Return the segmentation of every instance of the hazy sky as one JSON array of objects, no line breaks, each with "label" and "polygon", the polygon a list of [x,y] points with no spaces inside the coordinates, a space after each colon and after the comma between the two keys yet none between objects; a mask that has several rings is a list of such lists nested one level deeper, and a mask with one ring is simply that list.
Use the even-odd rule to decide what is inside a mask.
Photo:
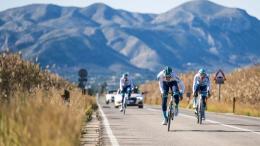
[{"label": "hazy sky", "polygon": [[[166,11],[179,5],[190,0],[0,0],[0,11],[6,10],[6,9],[15,7],[22,6],[29,4],[38,3],[48,3],[57,4],[63,6],[70,6],[85,7],[89,5],[97,2],[101,2],[106,4],[114,8],[137,12],[138,12],[161,13]],[[254,16],[260,19],[260,0],[210,0],[212,1],[219,4],[230,7],[233,7],[245,9],[249,14]]]}]

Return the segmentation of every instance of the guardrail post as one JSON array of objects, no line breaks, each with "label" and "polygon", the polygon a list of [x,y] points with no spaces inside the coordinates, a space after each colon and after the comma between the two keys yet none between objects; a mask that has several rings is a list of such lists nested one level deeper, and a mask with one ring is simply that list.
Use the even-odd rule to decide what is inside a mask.
[{"label": "guardrail post", "polygon": [[237,98],[233,97],[233,113],[235,113],[235,105],[236,99]]}]

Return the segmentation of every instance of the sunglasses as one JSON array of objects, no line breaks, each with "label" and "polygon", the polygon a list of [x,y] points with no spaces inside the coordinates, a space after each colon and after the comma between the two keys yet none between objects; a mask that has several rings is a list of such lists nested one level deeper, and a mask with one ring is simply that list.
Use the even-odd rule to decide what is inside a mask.
[{"label": "sunglasses", "polygon": [[202,77],[206,75],[207,74],[203,73],[199,75],[202,76]]}]

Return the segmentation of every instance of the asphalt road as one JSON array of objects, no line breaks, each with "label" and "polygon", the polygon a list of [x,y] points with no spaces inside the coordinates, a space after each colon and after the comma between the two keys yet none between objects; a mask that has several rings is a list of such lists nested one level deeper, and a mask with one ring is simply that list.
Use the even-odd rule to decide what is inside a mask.
[{"label": "asphalt road", "polygon": [[151,106],[145,105],[143,109],[139,109],[136,107],[128,107],[125,115],[122,113],[111,104],[107,105],[102,101],[104,101],[101,97],[99,101],[101,109],[101,113],[103,116],[103,124],[104,128],[103,141],[104,145],[111,146],[153,146],[221,146],[260,146],[260,119],[242,116],[212,113],[206,112],[206,121],[201,125],[196,124],[196,120],[194,114],[191,110],[180,109],[180,114],[174,121],[170,132],[167,131],[167,126],[161,125],[162,119],[160,106]]}]

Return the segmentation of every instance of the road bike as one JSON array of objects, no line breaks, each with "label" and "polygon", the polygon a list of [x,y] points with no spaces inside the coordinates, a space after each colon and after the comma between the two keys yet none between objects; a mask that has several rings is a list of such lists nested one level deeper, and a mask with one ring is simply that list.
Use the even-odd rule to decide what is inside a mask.
[{"label": "road bike", "polygon": [[206,99],[207,95],[207,92],[206,91],[202,91],[198,93],[200,94],[199,95],[196,102],[197,103],[196,110],[197,123],[200,124],[202,124],[203,117],[205,120],[205,106],[203,102],[203,98],[201,97],[205,97]]},{"label": "road bike", "polygon": [[172,122],[174,120],[174,116],[176,116],[178,111],[177,110],[179,109],[176,109],[176,105],[174,96],[177,95],[179,95],[179,93],[173,93],[175,94],[170,93],[171,95],[171,101],[169,102],[168,111],[168,121],[167,125],[168,127],[168,131],[170,131],[171,124],[171,120]]},{"label": "road bike", "polygon": [[[128,88],[127,89],[127,95],[125,95],[126,93],[124,93],[124,98],[122,105],[123,113],[125,115],[128,102],[128,98],[130,98],[130,93],[128,93],[132,91],[130,90],[132,89]],[[122,97],[123,99],[123,94]]]},{"label": "road bike", "polygon": [[128,101],[128,96],[125,96],[122,104],[123,114],[125,115]]}]

